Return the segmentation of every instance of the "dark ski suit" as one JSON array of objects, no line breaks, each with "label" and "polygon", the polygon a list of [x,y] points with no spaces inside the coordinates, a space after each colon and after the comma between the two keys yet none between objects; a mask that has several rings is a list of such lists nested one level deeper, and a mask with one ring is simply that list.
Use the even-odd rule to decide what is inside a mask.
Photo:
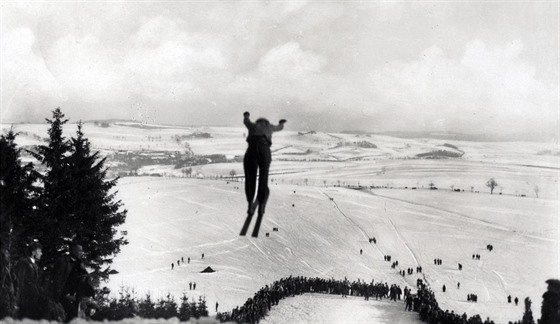
[{"label": "dark ski suit", "polygon": [[256,188],[257,170],[259,174],[259,180],[257,196],[258,206],[258,214],[263,216],[269,195],[268,182],[268,175],[271,162],[271,153],[270,149],[271,143],[272,133],[283,129],[283,121],[277,126],[270,124],[265,118],[260,118],[254,124],[249,118],[249,113],[244,113],[244,123],[249,131],[247,138],[248,147],[244,157],[245,189],[246,196],[248,203],[248,213],[252,214],[253,210],[252,205],[255,194]]}]

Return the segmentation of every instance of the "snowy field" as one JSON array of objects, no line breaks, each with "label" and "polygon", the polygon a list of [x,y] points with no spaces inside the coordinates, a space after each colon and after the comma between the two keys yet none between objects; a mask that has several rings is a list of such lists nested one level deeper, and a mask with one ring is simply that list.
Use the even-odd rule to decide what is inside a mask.
[{"label": "snowy field", "polygon": [[[179,297],[184,291],[190,297],[206,296],[209,306],[219,301],[221,310],[229,310],[243,303],[264,285],[289,275],[358,280],[377,280],[414,288],[418,274],[401,277],[397,270],[423,266],[421,278],[425,279],[435,291],[442,308],[469,315],[480,314],[502,322],[521,318],[522,307],[505,302],[508,295],[522,299],[527,296],[538,303],[545,288],[544,280],[558,275],[558,203],[553,200],[422,190],[359,190],[275,184],[259,238],[239,237],[238,232],[244,219],[245,204],[242,183],[191,179],[125,178],[120,181],[119,193],[130,212],[125,227],[128,232],[130,243],[115,260],[114,268],[121,272],[110,280],[114,292],[120,286],[134,287],[139,294],[149,291],[156,296],[164,296],[168,291]],[[191,258],[191,263],[171,270],[170,264],[181,258]],[[385,254],[400,262],[396,270],[382,259]],[[466,302],[469,292],[479,295],[478,303]],[[199,272],[210,265],[217,272],[209,274]],[[443,266],[433,266],[433,258],[443,259]],[[196,291],[188,291],[189,282],[197,282]],[[472,260],[471,254],[481,254],[481,260]],[[368,243],[368,237],[376,237],[377,244]],[[444,283],[449,288],[445,294],[440,291]],[[487,243],[494,246],[492,253],[486,250]],[[463,271],[456,270],[458,263],[463,264]],[[272,227],[279,227],[279,232],[272,232]],[[456,289],[457,282],[461,282],[461,289]]]},{"label": "snowy field", "polygon": [[[423,278],[435,292],[441,307],[462,314],[487,316],[499,323],[520,320],[523,312],[522,300],[528,295],[533,301],[533,314],[539,314],[541,297],[546,288],[545,279],[560,277],[558,187],[560,165],[557,145],[542,143],[508,142],[487,143],[429,139],[404,139],[379,135],[363,136],[321,133],[301,135],[290,130],[274,134],[271,193],[259,238],[239,237],[238,233],[245,218],[246,204],[242,182],[207,179],[216,176],[228,176],[231,169],[243,175],[241,163],[212,164],[192,167],[194,172],[204,175],[205,179],[181,178],[181,171],[171,166],[145,166],[139,173],[162,172],[170,177],[127,177],[119,180],[118,195],[129,212],[125,226],[130,242],[116,258],[112,267],[120,272],[108,283],[114,293],[122,286],[133,288],[140,295],[150,292],[154,297],[163,297],[169,292],[178,298],[184,293],[191,297],[205,296],[211,313],[215,313],[214,304],[219,301],[219,311],[228,311],[242,304],[261,288],[283,277],[301,276],[388,282],[415,288],[417,278]],[[187,144],[195,154],[243,155],[246,145],[242,128],[211,127],[189,128],[154,127],[144,128],[121,124],[103,128],[87,123],[84,130],[96,150],[179,150]],[[263,322],[314,322],[376,319],[380,323],[414,323],[401,304],[370,301],[354,298],[342,301],[336,296],[321,296],[309,294],[283,300]],[[439,150],[453,150],[445,143],[452,144],[465,154],[461,158],[432,160],[412,159],[416,154]],[[17,130],[46,137],[46,125],[14,125]],[[173,141],[173,135],[207,131],[213,138]],[[422,265],[423,273],[403,277],[397,272]],[[32,145],[41,142],[27,135],[18,137],[19,145]],[[500,183],[491,196],[485,183],[492,176]],[[378,148],[365,148],[354,145],[355,140],[374,143]],[[400,262],[396,270],[382,258],[385,254]],[[171,264],[182,257],[192,261],[171,270]],[[383,188],[354,190],[346,186],[387,186]],[[507,295],[521,299],[519,306],[507,303]],[[467,294],[478,294],[478,303],[467,302]],[[148,136],[161,136],[161,142],[147,142]],[[209,265],[216,273],[199,273]],[[70,124],[66,134],[72,135],[76,128]],[[433,265],[435,257],[443,260],[443,265]],[[472,254],[481,254],[481,260],[472,260]],[[428,190],[431,181],[440,189]],[[189,290],[190,282],[196,282],[196,290]],[[377,244],[368,243],[370,237],[377,238]],[[486,249],[488,243],[495,247],[491,252]],[[448,292],[441,292],[445,283]]]}]

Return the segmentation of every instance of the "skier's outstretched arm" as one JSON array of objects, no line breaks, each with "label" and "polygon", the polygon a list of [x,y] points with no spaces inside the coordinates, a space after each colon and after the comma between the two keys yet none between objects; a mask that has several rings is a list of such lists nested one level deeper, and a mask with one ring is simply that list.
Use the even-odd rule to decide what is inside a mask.
[{"label": "skier's outstretched arm", "polygon": [[279,122],[279,125],[275,126],[276,125],[272,125],[273,129],[273,131],[281,131],[283,129],[284,125],[286,122],[286,120],[285,119],[281,119]]},{"label": "skier's outstretched arm", "polygon": [[244,117],[244,121],[243,121],[246,127],[249,129],[254,125],[250,120],[250,113],[246,111],[243,115]]}]

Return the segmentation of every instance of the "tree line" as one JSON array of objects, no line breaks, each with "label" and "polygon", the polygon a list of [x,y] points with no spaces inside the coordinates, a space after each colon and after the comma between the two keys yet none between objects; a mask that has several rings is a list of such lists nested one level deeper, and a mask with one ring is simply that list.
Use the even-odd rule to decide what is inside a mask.
[{"label": "tree line", "polygon": [[47,296],[52,284],[55,260],[68,253],[69,244],[80,244],[84,251],[84,262],[93,277],[107,279],[114,270],[109,269],[113,259],[119,253],[122,246],[128,243],[123,232],[118,232],[117,227],[125,222],[127,211],[116,197],[115,187],[119,178],[107,179],[106,175],[105,158],[100,157],[98,152],[92,152],[89,140],[85,137],[82,127],[82,122],[78,123],[74,136],[67,138],[63,136],[63,127],[68,121],[58,107],[52,113],[52,118],[46,120],[49,126],[47,143],[25,150],[36,159],[37,165],[32,162],[23,164],[21,160],[22,149],[16,143],[17,134],[11,129],[0,137],[0,195],[1,199],[0,218],[0,248],[2,253],[0,299],[0,317],[13,316],[16,309],[17,279],[13,274],[13,269],[18,260],[26,257],[31,244],[38,241],[42,246],[42,257],[38,263],[41,276],[41,283]]}]

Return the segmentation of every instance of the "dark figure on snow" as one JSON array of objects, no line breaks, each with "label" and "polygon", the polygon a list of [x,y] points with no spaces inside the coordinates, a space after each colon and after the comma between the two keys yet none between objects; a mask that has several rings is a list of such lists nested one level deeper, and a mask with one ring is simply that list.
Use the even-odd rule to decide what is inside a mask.
[{"label": "dark figure on snow", "polygon": [[190,264],[190,257],[188,257],[188,262],[186,263]]},{"label": "dark figure on snow", "polygon": [[54,269],[54,279],[55,299],[62,304],[66,314],[66,320],[68,321],[78,316],[78,312],[79,306],[83,298],[94,296],[94,289],[89,275],[82,260],[84,254],[82,246],[79,244],[73,243],[70,248],[70,253],[58,259]]},{"label": "dark figure on snow", "polygon": [[360,255],[362,255],[363,251],[364,250],[360,249]]},{"label": "dark figure on snow", "polygon": [[220,303],[216,302],[215,309],[216,312],[218,312],[218,308],[219,304]]},{"label": "dark figure on snow", "polygon": [[458,265],[458,269],[461,270],[462,270],[462,264],[459,263]]},{"label": "dark figure on snow", "polygon": [[509,304],[510,303],[511,303],[512,298],[511,295],[508,295],[507,299]]},{"label": "dark figure on snow", "polygon": [[412,311],[413,297],[412,295],[408,295],[405,300],[405,310]]},{"label": "dark figure on snow", "polygon": [[28,248],[27,255],[19,260],[16,266],[15,270],[17,281],[17,295],[16,299],[19,310],[17,314],[19,318],[40,319],[44,313],[43,307],[45,306],[42,301],[43,292],[39,284],[40,270],[37,264],[42,255],[42,246],[37,242],[33,242]]},{"label": "dark figure on snow", "polygon": [[181,262],[183,262],[184,264],[184,260],[182,256],[181,258]]},{"label": "dark figure on snow", "polygon": [[177,260],[177,266],[181,265],[180,264],[180,260]]},{"label": "dark figure on snow", "polygon": [[202,259],[204,259],[205,254],[203,252],[202,255]]},{"label": "dark figure on snow", "polygon": [[514,302],[517,307],[519,301],[518,297],[515,297]]},{"label": "dark figure on snow", "polygon": [[193,286],[193,290],[196,290],[196,284],[194,281]]},{"label": "dark figure on snow", "polygon": [[[278,126],[272,125],[266,118],[259,118],[253,123],[250,119],[250,112],[244,112],[244,123],[249,132],[247,137],[248,147],[244,157],[245,189],[246,197],[248,204],[248,216],[252,216],[258,205],[258,218],[253,232],[253,236],[258,236],[258,228],[265,212],[265,209],[269,195],[268,182],[268,175],[271,162],[271,153],[270,148],[272,144],[272,136],[273,132],[281,131],[284,127],[285,119],[280,120]],[[254,200],[257,189],[257,172],[259,175],[258,191],[256,196],[256,200]]]},{"label": "dark figure on snow", "polygon": [[457,289],[460,289],[460,282],[458,282],[457,285]]},{"label": "dark figure on snow", "polygon": [[560,323],[560,280],[556,279],[550,279],[545,282],[548,284],[548,289],[543,295],[543,300],[541,310],[541,324],[547,324]]},{"label": "dark figure on snow", "polygon": [[445,292],[446,292],[446,288],[445,283],[442,288],[442,291]]},{"label": "dark figure on snow", "polygon": [[171,268],[173,271],[174,267],[174,263],[171,263]]}]

